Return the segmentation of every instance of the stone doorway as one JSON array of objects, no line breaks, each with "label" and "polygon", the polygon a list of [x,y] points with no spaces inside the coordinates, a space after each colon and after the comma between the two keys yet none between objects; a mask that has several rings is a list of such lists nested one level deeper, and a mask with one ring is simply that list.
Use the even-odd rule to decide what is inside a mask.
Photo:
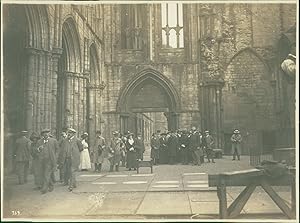
[{"label": "stone doorway", "polygon": [[[156,71],[151,69],[146,69],[135,76],[123,89],[119,98],[117,110],[120,114],[120,126],[121,134],[130,131],[136,134],[141,130],[137,123],[145,120],[140,118],[145,116],[141,114],[150,114],[161,113],[165,118],[166,126],[166,130],[176,130],[179,125],[178,121],[179,103],[179,97],[173,85],[168,78]],[[143,127],[142,131],[145,131],[145,127]]]}]

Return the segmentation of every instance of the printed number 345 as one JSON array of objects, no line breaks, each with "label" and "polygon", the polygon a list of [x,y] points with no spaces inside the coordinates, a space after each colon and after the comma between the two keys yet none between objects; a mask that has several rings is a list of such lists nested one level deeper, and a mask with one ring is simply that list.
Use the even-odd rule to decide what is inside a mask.
[{"label": "printed number 345", "polygon": [[17,216],[21,214],[22,213],[18,210],[13,210],[12,213],[13,216]]}]

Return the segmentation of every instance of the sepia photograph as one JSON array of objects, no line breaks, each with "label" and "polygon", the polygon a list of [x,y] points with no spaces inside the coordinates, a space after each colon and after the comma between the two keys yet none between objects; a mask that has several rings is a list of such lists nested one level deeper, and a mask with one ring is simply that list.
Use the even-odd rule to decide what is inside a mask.
[{"label": "sepia photograph", "polygon": [[7,1],[1,1],[1,221],[74,221],[197,222],[299,222],[299,116],[299,72],[296,66],[298,61],[299,1],[138,1]]}]

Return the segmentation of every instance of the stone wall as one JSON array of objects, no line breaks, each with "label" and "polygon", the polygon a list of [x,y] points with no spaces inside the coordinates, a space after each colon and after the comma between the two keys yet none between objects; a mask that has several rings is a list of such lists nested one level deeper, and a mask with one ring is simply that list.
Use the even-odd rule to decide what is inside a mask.
[{"label": "stone wall", "polygon": [[[118,102],[123,91],[136,75],[147,69],[151,69],[160,74],[171,84],[178,96],[177,101],[179,105],[175,115],[179,115],[178,128],[189,128],[194,125],[202,130],[209,128],[221,140],[222,135],[238,127],[255,142],[252,146],[262,146],[262,134],[257,132],[272,131],[280,126],[284,110],[284,84],[279,72],[277,45],[282,32],[286,32],[295,24],[296,12],[295,4],[217,4],[213,5],[191,4],[184,4],[184,49],[166,49],[162,47],[160,4],[144,5],[142,10],[147,18],[144,24],[145,31],[143,48],[139,50],[121,49],[120,31],[121,27],[120,5],[112,4],[102,5],[45,5],[19,6],[20,10],[31,15],[29,20],[24,19],[26,42],[21,47],[27,56],[24,66],[20,65],[18,69],[24,71],[22,82],[23,93],[21,102],[23,111],[16,114],[23,118],[18,126],[5,126],[6,132],[17,132],[25,128],[32,132],[47,127],[52,129],[53,134],[58,135],[64,125],[75,127],[79,134],[86,131],[90,132],[92,137],[96,129],[102,129],[105,137],[110,138],[112,130],[119,130],[122,124],[117,108]],[[203,56],[200,43],[208,43],[207,39],[201,39],[199,27],[204,11],[211,18],[215,18],[213,27],[203,27],[211,30],[210,39],[212,46],[208,47],[213,55]],[[23,27],[13,26],[6,18],[18,18],[13,14],[4,16],[4,24],[11,25],[9,33],[15,28],[20,31]],[[217,85],[213,85],[207,75],[216,71],[218,79]],[[8,79],[7,87],[13,90],[15,81]],[[6,120],[12,119],[11,110],[5,111]],[[211,64],[210,71],[205,70],[207,61],[212,58]],[[10,70],[5,68],[3,73],[6,78]],[[152,99],[150,95],[145,98],[146,102]],[[62,86],[63,92],[59,91],[61,83],[66,83]],[[251,118],[248,114],[253,115],[254,123]],[[61,108],[57,105],[62,100]],[[10,96],[5,96],[6,102]],[[235,123],[238,118],[240,124]],[[220,90],[223,83],[223,92]]]}]

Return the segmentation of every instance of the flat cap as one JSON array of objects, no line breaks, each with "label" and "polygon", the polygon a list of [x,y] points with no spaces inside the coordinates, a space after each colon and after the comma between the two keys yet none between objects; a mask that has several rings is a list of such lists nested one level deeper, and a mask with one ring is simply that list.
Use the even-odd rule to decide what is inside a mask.
[{"label": "flat cap", "polygon": [[41,133],[41,134],[45,133],[49,133],[50,131],[50,129],[46,128],[42,130]]}]

